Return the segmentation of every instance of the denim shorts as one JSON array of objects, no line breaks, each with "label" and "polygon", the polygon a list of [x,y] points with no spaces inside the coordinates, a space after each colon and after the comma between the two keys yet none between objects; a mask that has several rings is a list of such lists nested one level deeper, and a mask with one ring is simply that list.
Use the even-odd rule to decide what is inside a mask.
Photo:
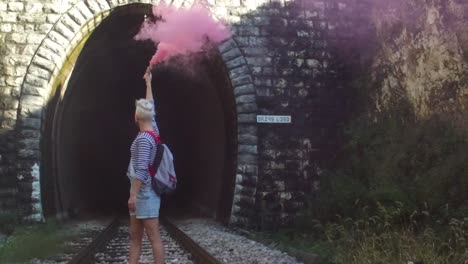
[{"label": "denim shorts", "polygon": [[136,212],[129,212],[130,215],[135,215],[137,219],[159,218],[159,213],[161,200],[159,195],[153,190],[151,185],[149,183],[148,185],[142,184],[137,195],[136,202]]}]

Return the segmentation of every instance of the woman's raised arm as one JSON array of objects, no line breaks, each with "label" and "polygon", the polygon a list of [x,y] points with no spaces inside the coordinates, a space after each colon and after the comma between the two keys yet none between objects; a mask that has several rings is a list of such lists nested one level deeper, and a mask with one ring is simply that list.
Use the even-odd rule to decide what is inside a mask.
[{"label": "woman's raised arm", "polygon": [[[146,85],[146,99],[151,100],[152,100],[154,109],[155,107],[154,100],[152,90],[152,80],[151,67],[148,67],[143,78],[145,79]],[[154,132],[158,135],[159,135],[159,129],[156,122],[155,115],[153,115],[152,118],[152,127]]]},{"label": "woman's raised arm", "polygon": [[152,84],[152,78],[151,67],[149,66],[146,70],[146,71],[143,78],[145,79],[146,85],[146,99],[153,99]]}]

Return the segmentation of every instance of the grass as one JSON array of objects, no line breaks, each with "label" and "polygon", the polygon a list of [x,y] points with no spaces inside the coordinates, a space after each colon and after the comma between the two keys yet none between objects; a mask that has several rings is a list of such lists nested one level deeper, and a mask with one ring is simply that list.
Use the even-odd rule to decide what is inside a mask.
[{"label": "grass", "polygon": [[429,224],[421,224],[420,220],[416,221],[422,212],[416,212],[410,220],[410,224],[405,227],[389,223],[388,213],[397,207],[393,207],[375,215],[353,219],[349,218],[343,219],[339,217],[333,221],[322,224],[317,220],[309,220],[314,228],[305,230],[295,229],[284,229],[273,233],[269,232],[259,232],[252,237],[261,242],[275,245],[280,249],[296,256],[294,249],[298,249],[302,252],[319,255],[313,260],[304,259],[304,254],[299,255],[305,263],[339,264],[399,264],[411,261],[422,261],[426,264],[468,264],[468,218],[461,220],[453,218],[447,222],[433,219],[429,214],[424,221]]},{"label": "grass", "polygon": [[[401,228],[388,225],[382,230],[369,225],[372,225],[379,220],[374,217],[369,219],[367,223],[363,219],[353,222],[353,228],[347,228],[342,224],[327,225],[326,229],[329,233],[331,229],[333,235],[327,237],[327,241],[331,243],[336,249],[336,263],[348,263],[352,264],[356,263],[386,263],[390,264],[405,263],[409,261],[422,261],[427,264],[464,264],[468,263],[468,250],[466,241],[468,238],[467,225],[461,220],[451,219],[449,225],[442,228],[437,228],[434,226],[428,225],[417,230],[412,227]],[[359,227],[357,225],[367,225],[369,226]]]},{"label": "grass", "polygon": [[296,257],[300,261],[304,262],[305,264],[330,263],[338,263],[334,261],[336,250],[331,243],[324,240],[318,240],[309,234],[304,233],[300,234],[298,230],[288,229],[290,230],[285,229],[274,232],[258,232],[250,234],[250,238],[267,245],[271,246]]},{"label": "grass", "polygon": [[55,222],[51,221],[45,224],[39,224],[16,228],[7,241],[0,249],[0,263],[23,263],[34,258],[41,259],[53,256],[63,250],[63,242],[70,238],[73,234],[70,234]]}]

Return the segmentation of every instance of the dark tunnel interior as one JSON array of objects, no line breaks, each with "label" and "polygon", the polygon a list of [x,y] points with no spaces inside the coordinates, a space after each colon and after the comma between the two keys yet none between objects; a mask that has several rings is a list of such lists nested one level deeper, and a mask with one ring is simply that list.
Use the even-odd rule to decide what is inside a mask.
[{"label": "dark tunnel interior", "polygon": [[[138,131],[134,121],[134,101],[145,96],[145,86],[142,77],[148,62],[155,50],[154,44],[147,42],[138,42],[132,39],[143,21],[143,13],[116,10],[98,26],[87,41],[77,60],[68,82],[63,100],[48,110],[46,125],[45,156],[46,178],[42,186],[46,213],[50,215],[62,211],[68,214],[104,213],[125,212],[130,187],[126,172],[130,155],[130,145]],[[153,71],[153,90],[156,100],[157,120],[163,141],[170,147],[174,154],[179,185],[175,193],[163,198],[163,210],[180,213],[195,212],[221,219],[229,216],[235,177],[236,122],[235,103],[227,73],[219,55],[210,52],[210,57],[205,53],[195,54],[189,59],[176,59],[168,64],[157,66]]]}]

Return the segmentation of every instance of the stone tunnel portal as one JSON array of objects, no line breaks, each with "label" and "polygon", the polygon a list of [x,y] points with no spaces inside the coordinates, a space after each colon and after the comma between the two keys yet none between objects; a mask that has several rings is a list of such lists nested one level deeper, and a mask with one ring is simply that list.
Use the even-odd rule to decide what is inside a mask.
[{"label": "stone tunnel portal", "polygon": [[[69,78],[63,98],[59,100],[60,89],[56,90],[56,95],[49,104],[45,124],[45,134],[43,142],[43,179],[41,184],[45,215],[61,214],[106,213],[126,210],[129,188],[129,182],[126,174],[130,153],[130,144],[138,132],[134,120],[134,100],[145,96],[145,86],[142,77],[147,64],[155,49],[152,43],[138,42],[132,39],[144,19],[142,13],[121,12],[115,10],[98,26],[87,41],[76,62]],[[164,65],[156,67],[153,72],[153,91],[156,98],[157,118],[162,138],[173,150],[179,182],[177,192],[163,200],[163,208],[173,211],[197,211],[221,219],[229,217],[233,193],[236,161],[237,137],[235,102],[230,82],[220,55],[214,54],[207,56],[205,52],[187,60],[180,60],[170,66]]]}]

